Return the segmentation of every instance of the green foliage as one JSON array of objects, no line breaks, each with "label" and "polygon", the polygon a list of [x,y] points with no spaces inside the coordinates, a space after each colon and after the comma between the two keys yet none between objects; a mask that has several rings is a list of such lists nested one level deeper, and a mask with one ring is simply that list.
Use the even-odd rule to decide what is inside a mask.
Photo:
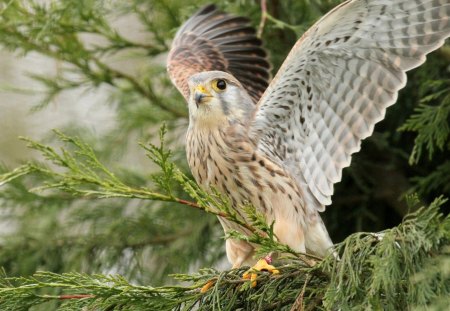
[{"label": "green foliage", "polygon": [[450,290],[450,281],[445,262],[426,282],[419,283],[418,280],[432,262],[443,260],[448,257],[448,245],[450,217],[444,218],[439,212],[439,207],[448,200],[439,197],[429,207],[421,209],[415,213],[408,215],[400,226],[376,234],[368,233],[356,233],[337,246],[337,251],[342,254],[339,265],[345,268],[332,271],[331,283],[342,285],[337,287],[333,286],[326,294],[325,301],[334,303],[325,304],[326,308],[332,309],[338,305],[343,308],[397,310],[401,309],[405,306],[419,306],[423,307],[437,299],[447,297]]},{"label": "green foliage", "polygon": [[[116,16],[111,10],[111,6],[105,1],[84,0],[82,1],[53,1],[49,3],[44,3],[37,1],[2,1],[0,8],[2,13],[0,17],[0,40],[2,45],[14,51],[20,51],[24,53],[35,51],[52,58],[63,61],[65,65],[57,77],[32,76],[43,84],[47,93],[39,107],[45,106],[57,95],[63,91],[81,87],[98,87],[102,84],[106,84],[118,89],[125,94],[132,93],[144,98],[160,113],[166,112],[161,116],[165,118],[186,116],[186,112],[180,109],[182,105],[171,105],[165,101],[162,96],[155,94],[150,76],[134,77],[115,69],[100,58],[129,49],[143,49],[146,55],[155,56],[168,48],[160,42],[154,46],[132,42],[119,34],[117,30],[113,29],[107,21],[106,16]],[[97,42],[106,42],[106,44],[88,44],[82,39],[82,35],[93,35]],[[134,10],[143,19],[144,14],[135,3],[126,9]]]},{"label": "green foliage", "polygon": [[424,96],[411,117],[398,129],[402,131],[411,131],[417,133],[409,160],[410,165],[418,164],[420,160],[431,163],[436,153],[443,159],[441,162],[435,161],[436,165],[424,173],[412,178],[413,184],[409,192],[416,192],[425,197],[429,193],[450,193],[450,163],[447,158],[450,151],[450,80],[448,79],[426,81],[421,88],[421,92]]},{"label": "green foliage", "polygon": [[[410,164],[417,164],[422,155],[424,147],[428,152],[428,158],[432,159],[433,155],[437,149],[443,151],[444,147],[449,148],[450,146],[449,142],[450,128],[449,124],[450,116],[450,80],[429,81],[424,88],[432,93],[422,98],[422,103],[415,109],[414,113],[400,128],[400,130],[417,132],[418,134],[415,140],[414,147],[410,157]],[[433,103],[438,103],[435,105],[429,105]]]},{"label": "green foliage", "polygon": [[[126,1],[68,0],[46,1],[0,0],[0,46],[21,56],[36,53],[59,63],[54,76],[25,72],[42,86],[37,90],[21,85],[0,85],[0,91],[18,91],[28,96],[37,109],[44,109],[61,94],[75,90],[94,92],[107,89],[107,105],[117,113],[114,128],[103,135],[79,127],[75,122],[41,142],[23,138],[37,158],[16,168],[0,165],[0,210],[2,231],[0,235],[0,265],[6,272],[1,278],[0,310],[40,310],[79,310],[83,308],[105,310],[237,310],[252,310],[329,309],[426,309],[443,310],[449,305],[449,219],[439,213],[450,205],[441,197],[450,195],[450,153],[449,132],[450,92],[448,74],[450,55],[448,46],[429,56],[425,64],[408,75],[408,84],[399,96],[398,103],[389,109],[385,120],[376,127],[374,135],[363,143],[362,151],[353,158],[352,166],[344,171],[342,182],[336,185],[333,206],[323,215],[333,241],[343,241],[335,246],[341,260],[330,257],[323,261],[297,253],[278,243],[271,226],[250,206],[245,206],[246,220],[229,209],[229,202],[217,193],[205,193],[190,179],[180,138],[185,133],[187,110],[183,100],[168,80],[163,59],[178,26],[207,0],[136,0]],[[227,11],[246,16],[260,29],[276,71],[299,35],[341,0],[267,1],[267,20],[261,25],[261,8],[250,0],[221,1],[217,4]],[[223,233],[215,216],[226,217],[244,227],[250,235],[230,231],[229,236],[257,244],[259,256],[275,250],[284,254],[276,264],[282,272],[279,276],[261,275],[257,287],[253,289],[240,278],[245,269],[224,271],[208,268],[189,275],[184,273],[204,267],[221,266],[224,257]],[[129,32],[114,21],[125,17],[136,22],[138,31]],[[419,193],[421,203],[407,204],[402,198],[405,193]],[[216,280],[212,289],[203,295],[197,290],[211,279]],[[422,205],[427,206],[409,216],[398,226],[404,216]],[[383,238],[369,233],[353,233],[358,231],[383,233]],[[133,70],[121,65],[138,62]],[[158,133],[163,120],[166,125]]]},{"label": "green foliage", "polygon": [[[27,310],[29,306],[45,304],[52,300],[61,302],[59,310],[79,310],[83,308],[94,308],[98,310],[248,310],[277,310],[350,309],[371,309],[398,310],[408,306],[415,308],[433,307],[437,310],[449,302],[450,288],[450,250],[448,246],[450,241],[450,216],[444,217],[438,209],[446,200],[439,197],[428,207],[424,207],[407,217],[399,226],[376,234],[368,233],[355,233],[335,247],[341,259],[331,255],[310,268],[297,257],[279,266],[280,274],[273,276],[262,273],[258,276],[256,288],[249,287],[249,280],[243,280],[241,276],[245,269],[240,269],[221,272],[211,269],[204,269],[193,275],[180,274],[173,277],[191,284],[183,286],[169,286],[157,287],[134,285],[122,277],[111,275],[89,275],[77,273],[56,274],[48,272],[39,272],[30,277],[9,278],[3,275],[0,285],[0,307],[4,310]],[[210,280],[214,281],[213,287],[203,294],[199,289]]]},{"label": "green foliage", "polygon": [[[190,213],[183,209],[171,207],[168,203],[179,203],[201,209],[198,204],[176,197],[170,193],[171,185],[176,179],[195,189],[199,188],[168,160],[170,153],[163,148],[164,140],[159,147],[152,145],[148,148],[151,157],[172,180],[164,180],[158,172],[148,178],[155,181],[155,190],[128,184],[106,168],[98,159],[91,147],[77,138],[69,137],[55,130],[56,135],[67,147],[60,147],[58,152],[55,148],[26,139],[29,147],[40,152],[42,156],[57,167],[53,168],[38,162],[28,163],[11,172],[0,175],[0,183],[12,182],[25,174],[42,185],[29,190],[21,184],[8,184],[8,191],[0,193],[0,197],[6,202],[16,200],[10,193],[20,190],[33,197],[34,205],[40,209],[28,222],[23,221],[23,226],[8,238],[11,249],[7,247],[0,249],[3,266],[7,266],[14,256],[15,248],[22,244],[23,257],[30,256],[50,260],[52,254],[59,253],[60,261],[67,261],[69,267],[90,271],[100,268],[114,270],[113,266],[132,255],[131,264],[136,269],[130,269],[127,273],[131,275],[138,274],[144,260],[162,261],[162,263],[150,268],[155,269],[152,279],[164,278],[166,272],[173,272],[180,267],[189,267],[191,256],[199,251],[197,244],[204,234],[216,235],[217,240],[206,240],[200,245],[205,256],[204,261],[215,260],[221,253],[216,251],[219,237],[212,226],[214,222],[207,219],[205,224],[195,227],[185,227],[179,216]],[[59,209],[59,204],[69,205],[58,214],[65,220],[61,221],[54,219],[48,224],[52,228],[48,228],[43,224],[35,223],[35,217],[39,217],[43,210]],[[105,203],[91,199],[110,199],[119,198],[160,201],[165,204],[146,204],[136,207],[121,200],[109,200]],[[42,235],[33,233],[35,242],[28,246],[30,223],[32,227],[40,226],[39,231],[45,230]],[[82,235],[73,235],[74,230],[78,231],[80,224],[84,224],[84,230],[89,233]],[[157,250],[168,244],[175,244],[170,248],[159,250],[157,254],[146,254],[151,249]],[[173,243],[180,239],[192,243],[193,249],[186,248],[183,243]],[[71,258],[65,258],[64,250],[70,250],[69,254]],[[19,274],[30,273],[29,270],[17,270]],[[51,232],[55,238],[49,239],[45,236]],[[96,259],[87,266],[91,256]],[[81,202],[70,202],[81,197]],[[200,192],[203,196],[207,196],[206,192]],[[167,256],[174,259],[168,261]]]},{"label": "green foliage", "polygon": [[427,175],[423,177],[419,176],[412,178],[412,181],[416,184],[412,187],[410,192],[414,192],[418,193],[423,196],[424,196],[429,192],[441,191],[443,193],[450,193],[450,161],[447,160],[440,165],[436,167],[437,168]]}]

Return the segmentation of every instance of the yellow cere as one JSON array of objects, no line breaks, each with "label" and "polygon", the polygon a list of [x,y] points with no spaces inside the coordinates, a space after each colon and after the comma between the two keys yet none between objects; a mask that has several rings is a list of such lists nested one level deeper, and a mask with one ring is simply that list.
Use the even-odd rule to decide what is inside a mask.
[{"label": "yellow cere", "polygon": [[209,93],[207,89],[202,85],[198,85],[195,89],[197,92],[207,95],[209,95]]}]

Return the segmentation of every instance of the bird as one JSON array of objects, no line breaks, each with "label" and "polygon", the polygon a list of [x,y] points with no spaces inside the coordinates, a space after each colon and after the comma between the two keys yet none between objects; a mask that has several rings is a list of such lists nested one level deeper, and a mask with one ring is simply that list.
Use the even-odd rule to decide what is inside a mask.
[{"label": "bird", "polygon": [[[298,39],[273,79],[267,54],[248,19],[222,12],[214,5],[205,6],[188,19],[177,31],[168,55],[167,68],[171,80],[187,101],[189,113],[189,124],[186,136],[186,154],[191,172],[199,186],[208,191],[215,189],[229,200],[233,211],[245,218],[243,206],[250,204],[272,224],[277,240],[298,252],[324,257],[331,252],[333,244],[320,215],[332,201],[334,185],[342,179],[342,170],[350,165],[352,154],[360,150],[361,141],[372,134],[376,123],[384,119],[387,108],[396,102],[399,90],[405,86],[407,79],[406,72],[421,65],[426,59],[426,55],[442,46],[450,35],[450,0],[348,0],[337,6],[320,19]],[[245,241],[230,238],[225,241],[227,257],[234,268],[253,264],[259,259],[254,257],[255,246]],[[245,234],[251,233],[225,218],[218,218],[225,231],[237,230]]]}]

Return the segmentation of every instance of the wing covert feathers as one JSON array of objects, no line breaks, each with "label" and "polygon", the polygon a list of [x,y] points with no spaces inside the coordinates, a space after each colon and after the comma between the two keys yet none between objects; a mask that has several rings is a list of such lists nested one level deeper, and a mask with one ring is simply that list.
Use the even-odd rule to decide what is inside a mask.
[{"label": "wing covert feathers", "polygon": [[343,168],[349,166],[352,154],[360,149],[361,140],[372,134],[375,124],[384,118],[387,107],[395,103],[398,92],[406,83],[406,71],[421,65],[427,54],[443,45],[445,39],[450,36],[450,0],[352,0],[343,3],[330,12],[309,29],[296,44],[258,104],[250,133],[259,139],[259,150],[286,166],[295,176],[307,199],[319,210],[330,204],[334,183],[340,181]]},{"label": "wing covert feathers", "polygon": [[265,50],[263,49],[261,40],[257,38],[254,28],[249,25],[249,20],[243,17],[234,16],[221,12],[213,5],[209,5],[200,10],[183,24],[177,33],[168,56],[167,66],[168,72],[172,81],[187,100],[189,96],[189,91],[187,83],[188,78],[198,72],[217,70],[228,72],[234,76],[240,81],[254,101],[256,103],[267,87],[270,79],[270,67]]}]

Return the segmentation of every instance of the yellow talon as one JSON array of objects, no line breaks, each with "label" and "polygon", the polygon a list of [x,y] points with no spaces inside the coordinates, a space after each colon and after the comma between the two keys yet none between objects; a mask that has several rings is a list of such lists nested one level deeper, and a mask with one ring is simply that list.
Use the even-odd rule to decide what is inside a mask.
[{"label": "yellow talon", "polygon": [[205,293],[206,292],[215,284],[216,280],[215,279],[211,279],[213,280],[209,280],[205,285],[204,284],[200,291],[201,293]]},{"label": "yellow talon", "polygon": [[260,259],[255,265],[243,274],[243,278],[246,279],[250,279],[251,283],[251,288],[256,287],[257,283],[256,281],[257,277],[257,271],[265,271],[269,272],[273,274],[279,274],[279,270],[277,270],[274,266],[267,263],[266,259]]}]

